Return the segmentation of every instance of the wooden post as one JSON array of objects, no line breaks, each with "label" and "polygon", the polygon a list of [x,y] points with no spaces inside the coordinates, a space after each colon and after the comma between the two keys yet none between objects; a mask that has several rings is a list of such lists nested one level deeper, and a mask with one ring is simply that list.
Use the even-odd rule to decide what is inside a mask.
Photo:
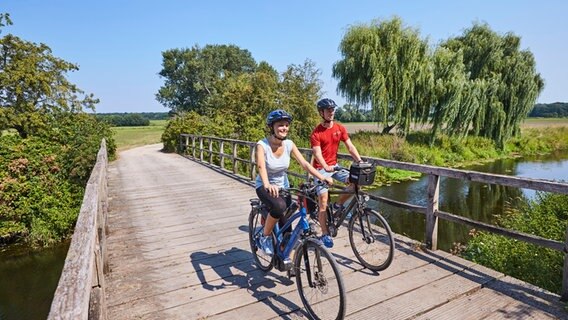
[{"label": "wooden post", "polygon": [[233,142],[232,149],[232,160],[233,174],[236,174],[237,172],[237,142]]},{"label": "wooden post", "polygon": [[213,162],[213,139],[211,138],[209,138],[209,163],[212,164]]},{"label": "wooden post", "polygon": [[192,156],[194,159],[196,155],[195,151],[196,147],[196,143],[195,141],[196,137],[194,136],[190,137],[192,138]]},{"label": "wooden post", "polygon": [[250,158],[249,156],[250,162],[250,178],[253,182],[256,176],[256,172],[255,153],[255,145],[249,145],[249,150]]},{"label": "wooden post", "polygon": [[224,169],[224,140],[221,140],[220,143],[220,148],[219,146],[220,152],[220,168],[223,169]]},{"label": "wooden post", "polygon": [[200,146],[199,151],[200,149],[200,161],[203,161],[203,139],[204,139],[203,137],[199,137]]},{"label": "wooden post", "polygon": [[438,217],[435,215],[438,210],[439,192],[439,176],[431,174],[428,181],[428,192],[426,216],[426,224],[425,237],[426,245],[429,249],[433,250],[437,250]]},{"label": "wooden post", "polygon": [[565,240],[564,259],[564,263],[562,281],[561,297],[560,300],[565,302],[568,301],[568,256],[566,252],[568,248],[568,226],[567,228]]}]

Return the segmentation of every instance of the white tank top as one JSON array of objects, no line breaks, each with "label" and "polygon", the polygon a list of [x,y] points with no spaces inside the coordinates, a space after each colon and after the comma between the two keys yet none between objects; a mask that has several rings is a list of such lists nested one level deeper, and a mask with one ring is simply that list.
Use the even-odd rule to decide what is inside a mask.
[{"label": "white tank top", "polygon": [[[283,188],[289,188],[289,183],[286,171],[290,164],[290,156],[294,143],[290,140],[283,140],[284,152],[278,159],[273,153],[267,138],[257,141],[257,146],[262,146],[264,150],[265,161],[269,183]],[[256,178],[255,188],[260,188],[263,184],[259,174]]]}]

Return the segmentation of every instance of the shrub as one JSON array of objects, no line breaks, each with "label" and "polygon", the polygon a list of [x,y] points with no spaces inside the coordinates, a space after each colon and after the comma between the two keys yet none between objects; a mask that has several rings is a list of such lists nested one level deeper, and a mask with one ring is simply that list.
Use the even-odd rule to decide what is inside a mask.
[{"label": "shrub", "polygon": [[[564,253],[485,232],[474,232],[473,237],[462,254],[465,258],[556,293],[560,293],[562,280],[562,274]],[[520,210],[512,210],[500,220],[500,224],[507,228],[554,240],[563,241],[568,219],[568,195],[551,194],[538,192],[535,200],[528,201]]]},{"label": "shrub", "polygon": [[5,239],[1,242],[12,241],[23,236],[29,242],[36,245],[46,245],[59,241],[67,236],[72,229],[80,206],[83,193],[82,186],[72,183],[67,178],[62,169],[64,165],[62,146],[38,137],[22,139],[18,136],[2,136],[0,140],[2,147],[0,151],[0,239]]}]

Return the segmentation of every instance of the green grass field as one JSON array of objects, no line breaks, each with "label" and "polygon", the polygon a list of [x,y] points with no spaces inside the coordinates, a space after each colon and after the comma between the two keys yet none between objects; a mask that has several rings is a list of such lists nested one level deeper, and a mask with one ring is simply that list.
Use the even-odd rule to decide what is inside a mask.
[{"label": "green grass field", "polygon": [[113,127],[112,129],[115,134],[115,139],[118,151],[132,148],[145,145],[153,144],[161,142],[161,137],[167,123],[167,120],[151,120],[149,126],[135,127]]},{"label": "green grass field", "polygon": [[[150,120],[150,126],[138,127],[115,127],[111,129],[115,132],[115,139],[118,150],[123,150],[145,145],[159,143],[161,142],[161,136],[167,123],[167,120]],[[521,125],[522,128],[538,128],[564,126],[568,126],[568,118],[528,118]],[[353,133],[359,130],[379,130],[376,123],[344,123],[349,132]]]}]

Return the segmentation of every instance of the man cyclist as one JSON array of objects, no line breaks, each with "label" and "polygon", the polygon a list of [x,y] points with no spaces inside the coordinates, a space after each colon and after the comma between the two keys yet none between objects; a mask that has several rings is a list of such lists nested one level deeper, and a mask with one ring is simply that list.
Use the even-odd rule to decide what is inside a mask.
[{"label": "man cyclist", "polygon": [[[355,162],[361,162],[362,160],[356,148],[351,141],[345,127],[334,121],[334,116],[337,105],[332,99],[325,98],[318,101],[317,106],[318,112],[322,119],[321,123],[314,129],[310,137],[311,146],[314,158],[313,165],[321,175],[333,178],[344,183],[348,184],[348,188],[353,188],[349,181],[349,173],[345,171],[334,171],[334,167],[337,163],[337,157],[340,141],[343,141],[349,152]],[[321,239],[325,246],[329,248],[333,247],[333,240],[329,233],[326,222],[326,213],[329,197],[327,186],[324,184],[317,187],[318,202],[319,206],[318,219],[320,223],[322,231]],[[337,209],[341,210],[345,202],[350,198],[351,194],[341,194],[337,202]]]},{"label": "man cyclist", "polygon": [[285,198],[278,192],[281,188],[289,188],[288,176],[286,172],[290,164],[290,153],[295,158],[302,168],[321,180],[325,181],[331,185],[334,180],[321,174],[304,158],[293,141],[287,139],[290,125],[293,119],[291,115],[283,110],[274,110],[267,115],[266,124],[270,131],[269,136],[257,142],[256,149],[256,160],[258,172],[255,184],[256,192],[259,198],[268,208],[270,213],[266,219],[263,231],[263,235],[260,239],[260,247],[267,255],[273,255],[273,247],[271,234],[275,224],[283,215],[290,202],[289,197]]}]

